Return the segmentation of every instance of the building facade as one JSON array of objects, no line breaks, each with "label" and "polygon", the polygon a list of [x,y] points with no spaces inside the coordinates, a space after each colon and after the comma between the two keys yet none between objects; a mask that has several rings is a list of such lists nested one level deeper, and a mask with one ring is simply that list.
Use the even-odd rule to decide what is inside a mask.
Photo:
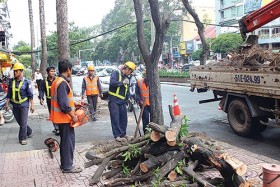
[{"label": "building facade", "polygon": [[5,0],[4,2],[0,3],[0,48],[5,49],[9,49],[10,39],[12,36],[10,32],[10,28],[11,28],[9,12],[8,8],[7,3]]},{"label": "building facade", "polygon": [[[238,21],[244,16],[264,6],[272,1],[272,0],[215,0],[216,11],[216,24],[222,26],[217,26],[216,29],[217,36],[224,33],[239,33],[239,26]],[[271,22],[256,30],[250,34],[255,34],[259,36],[258,42],[261,46],[272,49],[280,49],[280,18],[279,18]]]}]

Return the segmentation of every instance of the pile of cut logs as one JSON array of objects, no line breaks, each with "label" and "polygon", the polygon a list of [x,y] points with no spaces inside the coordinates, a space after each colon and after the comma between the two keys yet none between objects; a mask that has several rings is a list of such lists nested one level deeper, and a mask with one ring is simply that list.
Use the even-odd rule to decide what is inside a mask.
[{"label": "pile of cut logs", "polygon": [[[90,151],[86,153],[86,158],[90,160],[84,164],[86,168],[90,167],[94,165],[99,165],[89,182],[91,185],[112,186],[191,186],[222,186],[231,187],[250,186],[250,184],[246,183],[242,176],[246,173],[247,169],[246,165],[241,161],[226,153],[211,149],[196,137],[188,135],[182,136],[180,130],[184,120],[184,116],[173,116],[172,107],[169,106],[170,115],[172,120],[169,127],[163,125],[159,125],[151,122],[149,126],[153,131],[144,137],[140,137],[124,143],[104,145],[107,149],[99,152]],[[205,178],[201,173],[210,169],[215,169],[219,171],[222,177],[213,179]]]}]

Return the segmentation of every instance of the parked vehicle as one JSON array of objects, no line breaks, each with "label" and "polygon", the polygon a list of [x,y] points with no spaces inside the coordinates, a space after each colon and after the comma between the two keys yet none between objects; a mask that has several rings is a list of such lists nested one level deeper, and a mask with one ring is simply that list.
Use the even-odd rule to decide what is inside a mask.
[{"label": "parked vehicle", "polygon": [[[228,120],[231,127],[236,134],[242,136],[247,136],[252,133],[257,132],[261,132],[265,130],[267,126],[280,127],[280,111],[279,107],[280,95],[280,81],[279,67],[275,66],[247,67],[212,66],[211,66],[199,66],[195,67],[191,67],[190,69],[191,91],[206,92],[208,90],[213,90],[214,98],[201,101],[199,103],[204,103],[216,101],[220,101],[220,106],[223,111],[227,113]],[[239,22],[241,35],[245,40],[246,36],[246,33],[251,32],[277,18],[280,17],[280,1],[273,1],[265,6],[243,17]],[[247,40],[249,42],[245,47],[249,47],[257,43],[257,37],[249,36]]]},{"label": "parked vehicle", "polygon": [[98,66],[96,67],[95,68],[95,72],[97,76],[98,74],[99,78],[99,79],[101,83],[103,94],[103,98],[101,99],[107,99],[108,97],[109,86],[111,73],[115,70],[116,70],[118,69],[114,66]]},{"label": "parked vehicle", "polygon": [[194,64],[186,64],[182,66],[181,70],[184,71],[189,71],[189,68],[195,66]]}]

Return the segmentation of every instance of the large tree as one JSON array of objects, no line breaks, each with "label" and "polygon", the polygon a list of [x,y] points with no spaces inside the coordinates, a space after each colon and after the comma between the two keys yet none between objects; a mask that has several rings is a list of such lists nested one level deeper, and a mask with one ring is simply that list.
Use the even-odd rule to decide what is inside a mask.
[{"label": "large tree", "polygon": [[58,60],[70,60],[70,49],[69,44],[68,25],[68,13],[67,0],[56,0],[56,4],[57,22],[57,36],[58,56]]},{"label": "large tree", "polygon": [[45,18],[44,4],[44,0],[39,0],[39,5],[40,21],[41,40],[42,54],[41,62],[40,67],[40,71],[42,74],[44,78],[45,76],[46,71],[47,57],[47,50],[46,35]]},{"label": "large tree", "polygon": [[197,13],[195,11],[191,6],[189,2],[189,0],[182,0],[183,3],[186,9],[190,14],[193,18],[198,29],[198,34],[199,34],[202,45],[202,51],[200,55],[200,63],[201,65],[205,65],[206,64],[206,60],[208,56],[209,52],[209,47],[206,41],[206,38],[204,34],[204,26],[202,22],[200,20]]},{"label": "large tree", "polygon": [[32,0],[28,0],[29,16],[30,27],[31,41],[31,49],[32,55],[31,53],[32,59],[31,67],[32,69],[32,73],[36,72],[35,71],[36,66],[36,62],[34,50],[35,46],[35,35],[34,28],[33,13],[32,4]]},{"label": "large tree", "polygon": [[150,90],[151,112],[151,121],[160,124],[164,124],[162,105],[162,97],[161,93],[159,76],[158,71],[158,63],[160,56],[162,52],[164,37],[168,28],[170,21],[169,16],[165,13],[161,18],[159,4],[158,0],[149,0],[150,10],[153,21],[155,25],[155,39],[151,53],[150,51],[145,38],[144,31],[143,9],[141,0],[134,0],[134,6],[137,23],[137,32],[138,44],[143,58],[146,66],[147,76],[150,82]]}]

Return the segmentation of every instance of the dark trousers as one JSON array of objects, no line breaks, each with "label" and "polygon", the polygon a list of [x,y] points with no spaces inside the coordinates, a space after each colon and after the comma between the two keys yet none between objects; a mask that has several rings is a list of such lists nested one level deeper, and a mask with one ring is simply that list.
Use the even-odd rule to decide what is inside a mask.
[{"label": "dark trousers", "polygon": [[60,139],[61,137],[60,146],[60,154],[61,164],[60,168],[64,170],[71,170],[73,166],[73,157],[75,145],[75,133],[74,128],[70,127],[70,123],[66,123],[68,124],[58,124],[59,129],[60,133]]},{"label": "dark trousers", "polygon": [[112,130],[114,137],[114,138],[121,137],[125,136],[126,135],[127,123],[127,113],[126,104],[118,104],[111,101],[109,101],[108,105],[110,113],[111,124]]},{"label": "dark trousers", "polygon": [[13,107],[13,113],[18,124],[19,124],[20,128],[18,136],[20,142],[21,139],[22,140],[26,139],[27,137],[28,136],[32,134],[32,129],[27,125],[28,113],[29,108],[28,106],[26,107]]},{"label": "dark trousers", "polygon": [[95,111],[96,112],[97,107],[98,95],[90,95],[92,96],[87,96],[87,98],[89,105],[90,109],[89,107],[90,110],[90,112],[92,115]]},{"label": "dark trousers", "polygon": [[41,80],[36,80],[36,85],[37,83],[38,90],[40,90],[41,82],[43,80],[39,79]]},{"label": "dark trousers", "polygon": [[[50,114],[51,104],[51,99],[46,99],[47,105],[49,112]],[[53,125],[55,130],[59,130],[59,128],[57,124],[56,126],[53,122]]]},{"label": "dark trousers", "polygon": [[146,132],[146,128],[150,121],[150,106],[146,105],[144,108],[142,117],[143,131],[145,134]]}]

